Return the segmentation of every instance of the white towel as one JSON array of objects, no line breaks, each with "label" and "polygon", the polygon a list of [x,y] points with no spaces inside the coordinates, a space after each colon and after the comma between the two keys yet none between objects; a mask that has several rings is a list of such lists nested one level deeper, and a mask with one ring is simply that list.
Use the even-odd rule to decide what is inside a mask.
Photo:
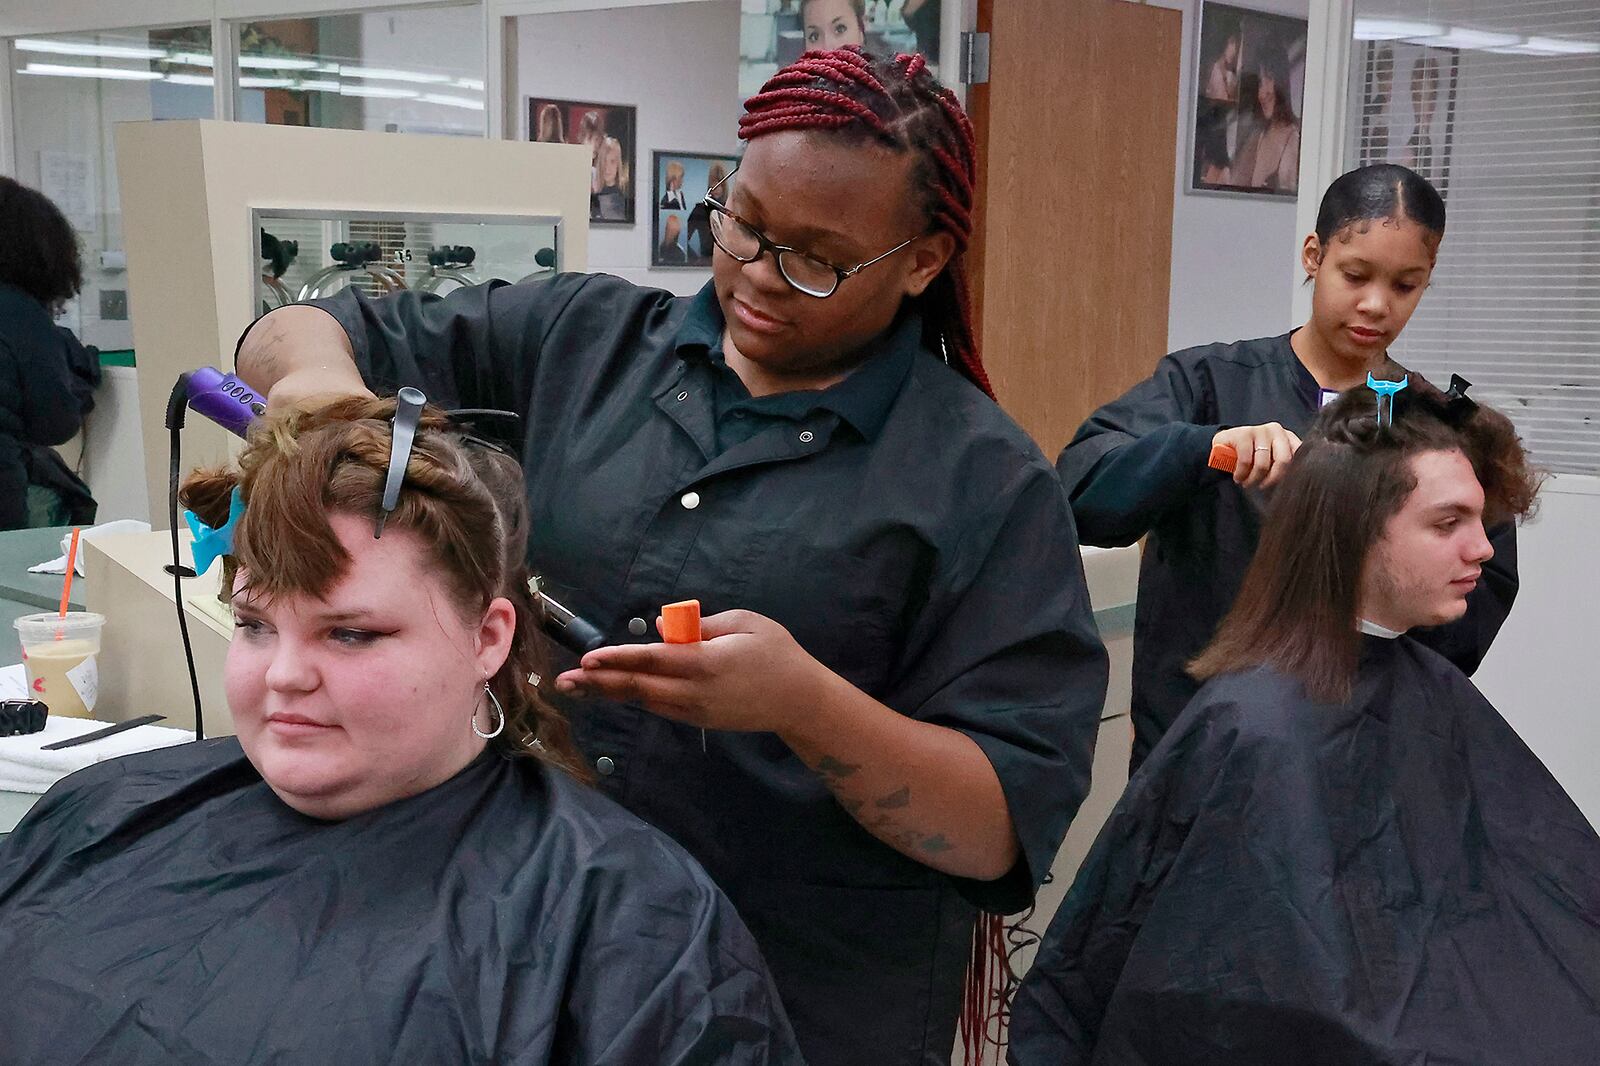
[{"label": "white towel", "polygon": [[[75,561],[74,571],[80,578],[85,572],[81,544],[81,540],[94,540],[106,536],[134,532],[147,533],[151,531],[150,523],[137,520],[117,520],[80,530],[80,552]],[[29,567],[27,572],[64,575],[66,570],[66,556],[70,548],[71,532],[63,535],[61,546],[62,555],[55,559]]]},{"label": "white towel", "polygon": [[184,743],[193,739],[192,731],[149,725],[137,727],[104,739],[56,751],[44,751],[42,746],[100,729],[112,724],[95,720],[50,716],[43,731],[26,736],[0,737],[0,791],[43,794],[59,780],[90,765],[125,755]]}]

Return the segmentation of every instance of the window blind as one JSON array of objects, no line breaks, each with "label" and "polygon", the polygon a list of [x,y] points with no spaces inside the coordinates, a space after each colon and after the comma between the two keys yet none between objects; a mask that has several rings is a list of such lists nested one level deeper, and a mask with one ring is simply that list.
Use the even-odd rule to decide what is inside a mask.
[{"label": "window blind", "polygon": [[1410,165],[1434,182],[1446,198],[1449,226],[1431,288],[1391,354],[1441,386],[1454,371],[1475,384],[1473,395],[1510,415],[1539,465],[1561,472],[1600,474],[1600,4],[1590,0],[1357,0],[1351,71],[1349,167],[1384,161]]}]

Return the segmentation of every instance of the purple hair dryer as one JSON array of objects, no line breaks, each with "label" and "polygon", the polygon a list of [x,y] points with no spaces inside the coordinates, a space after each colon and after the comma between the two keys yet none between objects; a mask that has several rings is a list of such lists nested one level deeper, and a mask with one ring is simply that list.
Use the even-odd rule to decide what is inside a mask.
[{"label": "purple hair dryer", "polygon": [[208,366],[197,369],[188,374],[186,388],[188,405],[195,411],[238,436],[245,436],[250,424],[266,412],[265,398],[259,395],[247,384],[233,374],[227,374]]}]

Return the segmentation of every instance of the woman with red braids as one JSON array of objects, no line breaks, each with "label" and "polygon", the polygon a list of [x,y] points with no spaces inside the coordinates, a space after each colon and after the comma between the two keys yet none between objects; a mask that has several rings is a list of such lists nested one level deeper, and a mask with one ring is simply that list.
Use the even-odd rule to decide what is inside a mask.
[{"label": "woman with red braids", "polygon": [[[960,106],[913,55],[881,60],[843,50],[805,54],[748,102],[739,133],[749,142],[741,167],[706,197],[715,245],[712,282],[690,299],[597,275],[370,298],[357,291],[269,313],[242,338],[237,369],[277,407],[333,394],[418,386],[439,404],[516,410],[527,429],[519,447],[531,509],[530,558],[552,595],[597,625],[611,642],[549,680],[602,790],[685,845],[731,897],[759,943],[812,1066],[948,1063],[968,972],[969,1018],[992,1008],[982,976],[999,915],[1028,906],[1086,790],[1107,665],[1092,620],[1068,503],[1051,464],[992,400],[968,314],[962,254],[970,237],[974,141]],[[705,606],[701,643],[657,644],[648,634],[661,605],[692,597]]]}]

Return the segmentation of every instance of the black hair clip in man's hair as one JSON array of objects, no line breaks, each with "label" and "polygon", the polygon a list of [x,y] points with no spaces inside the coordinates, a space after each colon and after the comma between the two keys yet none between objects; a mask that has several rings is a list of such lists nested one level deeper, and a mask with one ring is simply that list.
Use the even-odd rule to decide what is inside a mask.
[{"label": "black hair clip in man's hair", "polygon": [[1478,405],[1465,394],[1473,385],[1458,374],[1452,374],[1449,388],[1445,394],[1446,402],[1446,420],[1454,426],[1460,426],[1477,411]]}]

